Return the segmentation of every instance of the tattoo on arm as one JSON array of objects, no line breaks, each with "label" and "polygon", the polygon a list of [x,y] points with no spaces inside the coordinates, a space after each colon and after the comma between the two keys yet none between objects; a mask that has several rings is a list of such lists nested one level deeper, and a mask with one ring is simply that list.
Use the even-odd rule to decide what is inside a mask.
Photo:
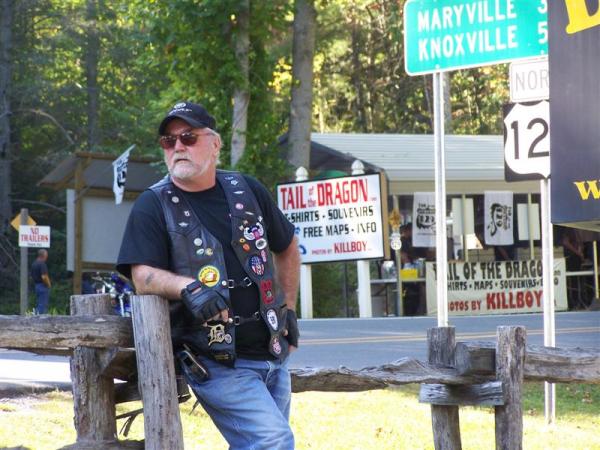
[{"label": "tattoo on arm", "polygon": [[154,273],[152,272],[150,272],[145,279],[145,285],[148,287],[154,278]]}]

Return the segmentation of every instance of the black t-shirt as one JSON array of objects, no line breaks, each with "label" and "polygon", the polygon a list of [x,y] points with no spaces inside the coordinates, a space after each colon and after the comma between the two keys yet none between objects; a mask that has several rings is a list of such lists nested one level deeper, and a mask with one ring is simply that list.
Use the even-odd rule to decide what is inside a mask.
[{"label": "black t-shirt", "polygon": [[32,278],[35,283],[44,283],[41,275],[48,274],[48,271],[46,263],[42,261],[36,259],[33,263],[31,267],[31,274]]},{"label": "black t-shirt", "polygon": [[[123,238],[118,259],[117,270],[127,277],[131,279],[131,264],[141,264],[167,270],[171,267],[171,259],[178,256],[170,253],[169,238],[166,228],[166,224],[160,201],[153,191],[147,189],[137,199],[131,211]],[[219,240],[223,248],[228,278],[241,281],[247,275],[231,247],[231,222],[229,216],[230,212],[225,193],[217,181],[214,187],[200,192],[182,192],[196,214],[213,236]],[[276,253],[285,250],[293,240],[294,227],[281,212],[264,186],[251,177],[244,176],[256,197],[263,214],[270,250]],[[263,320],[254,322],[248,322],[236,328],[236,350],[239,356],[251,359],[273,359],[268,350],[270,334]],[[260,303],[258,288],[254,284],[247,288],[238,287],[230,290],[233,314],[248,318],[259,309]]]}]

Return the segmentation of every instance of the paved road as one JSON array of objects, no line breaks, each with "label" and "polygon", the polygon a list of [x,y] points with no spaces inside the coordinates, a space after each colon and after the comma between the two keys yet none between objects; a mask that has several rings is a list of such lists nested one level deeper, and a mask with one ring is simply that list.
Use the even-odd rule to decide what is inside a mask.
[{"label": "paved road", "polygon": [[[405,318],[343,319],[324,319],[301,321],[301,348],[293,355],[291,366],[296,368],[309,366],[320,367],[336,367],[342,365],[352,368],[383,364],[403,357],[413,357],[422,360],[426,360],[426,339],[427,329],[436,326],[437,320],[433,317]],[[510,315],[467,317],[450,317],[450,325],[456,327],[457,340],[494,340],[496,335],[496,327],[500,325],[522,325],[527,328],[529,344],[543,345],[543,314],[529,314],[527,315]],[[556,314],[556,347],[588,347],[600,349],[600,312],[569,312]]]},{"label": "paved road", "polygon": [[[405,356],[426,360],[426,334],[428,328],[436,326],[436,319],[427,317],[405,318],[335,319],[300,320],[302,337],[300,349],[291,357],[291,368],[310,367],[336,367],[342,365],[352,368],[383,364]],[[0,349],[0,398],[3,387],[15,383],[61,384],[70,383],[68,359],[63,357],[43,356]],[[495,340],[497,325],[523,325],[527,327],[529,344],[543,345],[543,318],[541,314],[467,317],[451,317],[451,325],[456,326],[457,340]],[[556,314],[556,344],[560,347],[586,347],[600,349],[600,312],[569,312]]]}]

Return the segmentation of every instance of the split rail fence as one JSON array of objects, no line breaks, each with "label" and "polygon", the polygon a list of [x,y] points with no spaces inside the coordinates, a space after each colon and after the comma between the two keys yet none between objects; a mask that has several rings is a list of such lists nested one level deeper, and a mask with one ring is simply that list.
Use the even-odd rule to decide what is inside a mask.
[{"label": "split rail fence", "polygon": [[[167,301],[157,296],[134,296],[132,319],[112,315],[109,295],[71,296],[71,316],[0,316],[0,348],[18,349],[40,354],[70,355],[74,405],[74,420],[77,436],[75,443],[63,448],[81,450],[143,448],[157,450],[183,450],[183,437],[178,401],[190,397],[186,384],[176,378],[170,336]],[[503,326],[497,328],[497,343],[455,342],[455,331],[452,326],[428,329],[428,362],[405,358],[381,366],[352,370],[342,367],[335,369],[306,369],[292,370],[292,392],[315,391],[359,391],[381,389],[394,385],[421,383],[419,401],[431,404],[433,436],[436,449],[460,449],[459,405],[487,405],[495,408],[496,449],[521,449],[523,432],[522,387],[524,380],[569,383],[575,382],[600,384],[600,349],[568,349],[527,346],[525,327]],[[144,441],[118,440],[115,404],[142,399],[144,420]],[[125,383],[114,383],[117,378]]]}]

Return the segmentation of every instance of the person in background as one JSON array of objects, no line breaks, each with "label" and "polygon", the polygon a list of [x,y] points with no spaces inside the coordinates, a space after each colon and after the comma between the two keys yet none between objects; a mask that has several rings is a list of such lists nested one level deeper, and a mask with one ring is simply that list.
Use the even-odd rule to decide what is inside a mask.
[{"label": "person in background", "polygon": [[401,244],[401,261],[402,265],[408,264],[409,266],[413,264],[415,259],[417,258],[415,250],[412,244],[412,223],[408,223],[400,226]]},{"label": "person in background", "polygon": [[48,310],[51,282],[48,272],[48,268],[46,263],[48,259],[48,251],[44,249],[39,249],[36,258],[31,267],[31,276],[34,282],[34,286],[36,297],[36,305],[35,312],[38,314],[46,314]]},{"label": "person in background", "polygon": [[581,270],[582,264],[585,258],[584,251],[584,246],[580,234],[577,229],[569,227],[561,227],[561,237],[560,241],[564,248],[564,252],[566,260],[566,268],[568,272]]}]

